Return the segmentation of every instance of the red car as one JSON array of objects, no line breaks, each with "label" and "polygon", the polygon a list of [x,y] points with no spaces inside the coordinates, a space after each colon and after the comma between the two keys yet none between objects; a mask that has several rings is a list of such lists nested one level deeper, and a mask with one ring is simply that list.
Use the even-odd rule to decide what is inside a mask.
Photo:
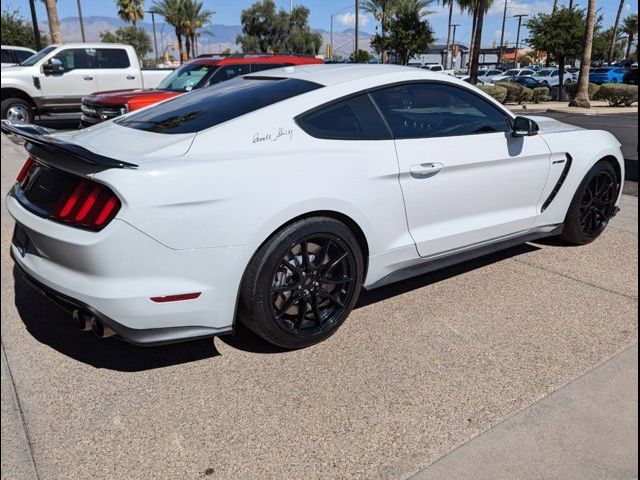
[{"label": "red car", "polygon": [[83,98],[82,107],[81,126],[86,127],[117,117],[131,111],[139,109],[182,94],[192,90],[212,85],[238,76],[286,66],[310,64],[320,64],[324,62],[312,56],[296,55],[272,55],[250,54],[244,55],[237,54],[228,56],[213,56],[194,59],[174,71],[161,81],[157,88],[145,90],[141,89],[134,89],[97,92]]}]

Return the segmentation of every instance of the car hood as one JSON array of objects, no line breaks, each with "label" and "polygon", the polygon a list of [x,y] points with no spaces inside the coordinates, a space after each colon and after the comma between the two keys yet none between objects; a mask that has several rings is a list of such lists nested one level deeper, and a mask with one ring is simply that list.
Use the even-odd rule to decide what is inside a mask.
[{"label": "car hood", "polygon": [[163,134],[144,131],[122,126],[112,121],[108,121],[82,130],[53,134],[56,138],[85,148],[94,153],[118,160],[142,166],[152,161],[168,159],[182,156],[188,151],[197,133],[175,134]]},{"label": "car hood", "polygon": [[544,134],[559,133],[567,132],[584,130],[584,128],[575,125],[567,124],[551,118],[542,116],[526,116],[537,123],[540,129],[540,134]]},{"label": "car hood", "polygon": [[181,94],[181,92],[177,92],[155,89],[129,89],[125,90],[117,90],[98,92],[92,94],[84,97],[84,100],[92,104],[104,104],[108,105],[130,103],[140,103],[149,104],[159,102],[176,96]]}]

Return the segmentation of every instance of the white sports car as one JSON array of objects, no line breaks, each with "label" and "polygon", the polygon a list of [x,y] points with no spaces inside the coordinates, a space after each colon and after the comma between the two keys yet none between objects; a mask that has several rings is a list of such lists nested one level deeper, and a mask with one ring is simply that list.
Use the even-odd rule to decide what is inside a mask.
[{"label": "white sports car", "polygon": [[135,344],[152,345],[233,332],[236,319],[270,342],[286,348],[299,348],[319,342],[335,332],[351,311],[362,288],[371,289],[542,237],[557,236],[572,244],[587,244],[598,237],[617,210],[625,168],[618,141],[608,132],[584,130],[546,118],[519,118],[476,88],[455,78],[418,69],[380,65],[297,66],[262,72],[196,91],[82,131],[55,134],[34,126],[19,127],[4,123],[3,131],[23,136],[30,156],[5,202],[16,223],[11,252],[17,267],[29,281],[72,311],[81,329],[92,329],[100,336],[116,335]]}]

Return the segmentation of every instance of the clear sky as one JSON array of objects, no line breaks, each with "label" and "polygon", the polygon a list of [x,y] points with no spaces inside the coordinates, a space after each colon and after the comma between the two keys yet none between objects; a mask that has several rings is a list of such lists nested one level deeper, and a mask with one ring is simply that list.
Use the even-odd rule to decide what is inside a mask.
[{"label": "clear sky", "polygon": [[[304,4],[311,12],[310,22],[312,27],[326,30],[330,30],[330,18],[333,13],[339,12],[334,18],[336,30],[342,30],[353,26],[353,13],[355,0],[293,0],[294,5]],[[240,23],[239,17],[242,10],[252,4],[256,0],[202,0],[206,8],[216,12],[212,23],[230,25],[236,25]],[[520,13],[533,15],[538,12],[550,11],[553,0],[507,0],[509,7],[509,15],[506,31],[506,39],[513,44],[516,36],[517,22],[512,16]],[[494,0],[494,4],[489,13],[484,30],[483,45],[490,45],[494,40],[499,39],[504,4],[504,0]],[[84,16],[116,16],[115,0],[81,0]],[[432,9],[434,13],[428,16],[438,38],[446,38],[447,16],[438,1],[434,0]],[[454,23],[461,24],[458,28],[457,41],[468,43],[470,36],[471,20],[468,15],[455,12]],[[598,7],[603,15],[605,27],[609,27],[614,20],[619,0],[598,0]],[[58,0],[59,17],[63,18],[77,16],[77,0]],[[2,0],[2,8],[19,8],[25,17],[29,17],[28,0]],[[364,16],[361,23],[363,31],[373,32],[375,27],[373,19]],[[638,11],[637,1],[626,0],[624,16]],[[36,3],[40,22],[46,20],[44,5],[38,0]],[[275,0],[279,7],[289,9],[289,0]],[[586,5],[586,0],[577,0],[578,4]],[[148,0],[145,5],[149,8],[153,2]],[[521,35],[526,38],[526,30]]]}]

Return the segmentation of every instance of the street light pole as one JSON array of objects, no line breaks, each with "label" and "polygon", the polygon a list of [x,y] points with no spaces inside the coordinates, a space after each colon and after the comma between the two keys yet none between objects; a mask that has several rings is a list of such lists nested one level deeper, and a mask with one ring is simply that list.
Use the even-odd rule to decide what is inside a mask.
[{"label": "street light pole", "polygon": [[521,14],[519,15],[515,15],[514,18],[518,18],[518,26],[516,42],[514,59],[516,68],[519,68],[518,53],[519,49],[520,35],[522,20],[523,17],[528,17],[528,15],[526,14]]},{"label": "street light pole", "polygon": [[158,58],[158,54],[157,39],[156,30],[155,15],[156,11],[154,10],[150,10],[145,13],[147,13],[151,14],[154,43],[154,48],[155,62],[157,65]]},{"label": "street light pole", "polygon": [[42,48],[41,42],[41,38],[38,25],[37,17],[34,0],[29,0],[32,22],[34,33],[35,44],[38,51]]},{"label": "street light pole", "polygon": [[354,57],[355,63],[359,63],[358,52],[359,54],[359,0],[355,0],[355,42]]},{"label": "street light pole", "polygon": [[331,50],[331,59],[335,58],[334,57],[334,17],[345,10],[350,9],[352,5],[347,5],[341,9],[331,14],[330,20],[331,20],[330,40]]},{"label": "street light pole", "polygon": [[86,42],[83,22],[83,18],[81,6],[81,0],[77,0],[77,4],[81,34],[82,42],[84,43]]},{"label": "street light pole", "polygon": [[508,6],[508,0],[505,0],[504,10],[501,33],[499,49],[497,66],[502,66],[502,61],[504,50],[504,40],[506,23]]}]

